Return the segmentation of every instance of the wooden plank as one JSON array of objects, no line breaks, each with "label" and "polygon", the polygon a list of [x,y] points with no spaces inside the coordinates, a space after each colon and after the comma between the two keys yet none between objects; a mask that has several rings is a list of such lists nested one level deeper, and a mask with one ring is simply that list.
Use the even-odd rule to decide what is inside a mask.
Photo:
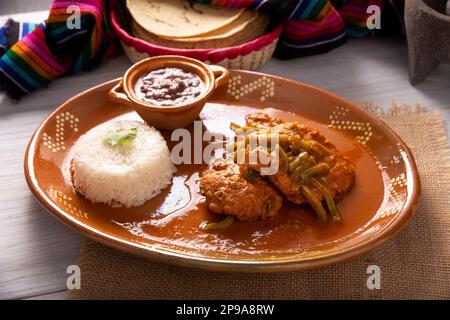
[{"label": "wooden plank", "polygon": [[353,101],[369,100],[378,104],[386,109],[392,102],[413,104],[419,102],[429,108],[434,107],[440,109],[446,121],[447,136],[449,137],[450,131],[450,65],[438,65],[425,81],[416,86],[411,85],[408,78],[408,62],[406,41],[396,38],[365,38],[361,39],[352,39],[346,44],[326,54],[317,55],[286,61],[273,59],[264,67],[260,71],[312,84],[328,90]]},{"label": "wooden plank", "polygon": [[121,76],[131,64],[124,56],[119,56],[106,62],[94,71],[90,72],[81,72],[76,75],[63,77],[51,82],[47,88],[33,92],[21,99],[19,103],[13,101],[4,95],[0,95],[0,116],[6,113],[10,114],[38,109],[45,110],[43,114],[45,114],[59,105],[72,96],[101,83]]},{"label": "wooden plank", "polygon": [[[25,13],[33,13],[39,10],[49,9],[53,0],[32,0],[34,1],[26,0],[19,0],[7,1],[3,0],[0,9],[0,15],[22,14]],[[9,2],[6,4],[3,2]]]},{"label": "wooden plank", "polygon": [[25,300],[65,300],[66,291],[58,291],[60,292],[51,293],[43,295],[37,296],[32,297]]},{"label": "wooden plank", "polygon": [[37,204],[28,189],[23,174],[23,157],[29,139],[35,129],[50,111],[68,98],[88,88],[100,83],[121,76],[130,64],[123,56],[108,62],[92,73],[86,72],[76,76],[59,79],[51,84],[49,88],[31,94],[18,103],[13,102],[3,95],[0,100],[0,136],[2,137],[0,159],[0,228],[0,299],[22,298],[65,289],[66,267],[73,262],[78,253],[79,243],[79,236],[54,219]]},{"label": "wooden plank", "polygon": [[27,142],[37,124],[42,120],[47,111],[33,111],[17,114],[0,116],[0,136],[4,139],[1,144],[0,162],[1,166],[0,173],[0,228],[0,299],[11,298],[19,298],[54,291],[65,286],[66,268],[75,258],[78,250],[79,242],[79,237],[53,218],[39,206],[30,193],[23,176],[23,157]]},{"label": "wooden plank", "polygon": [[22,13],[16,14],[12,14],[0,16],[0,24],[2,24],[10,17],[16,21],[22,22],[39,23],[43,22],[48,16],[49,11],[47,10],[43,10],[41,11],[37,11]]}]

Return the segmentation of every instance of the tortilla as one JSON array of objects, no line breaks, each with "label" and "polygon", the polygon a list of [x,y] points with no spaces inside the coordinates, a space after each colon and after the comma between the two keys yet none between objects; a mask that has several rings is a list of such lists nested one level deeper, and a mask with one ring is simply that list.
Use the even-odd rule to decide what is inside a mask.
[{"label": "tortilla", "polygon": [[241,9],[218,7],[196,3],[194,4],[184,0],[127,0],[126,4],[129,11],[134,20],[146,31],[161,37],[174,39],[178,38],[197,37],[207,34],[227,26],[235,21],[244,13],[245,9]]},{"label": "tortilla", "polygon": [[[235,25],[229,29],[225,29],[218,32],[213,32],[205,36],[197,37],[170,39],[157,36],[148,32],[141,27],[136,22],[132,21],[131,26],[132,32],[134,36],[148,42],[163,46],[184,49],[196,49],[219,48],[237,45],[251,40],[263,35],[268,24],[269,20],[267,16],[261,14],[255,16],[250,20]],[[236,22],[240,20],[239,18]]]},{"label": "tortilla", "polygon": [[173,40],[182,41],[193,42],[205,40],[214,40],[227,38],[232,37],[237,34],[248,26],[254,22],[260,17],[258,12],[245,11],[240,17],[228,25],[203,35],[194,37],[180,37]]}]

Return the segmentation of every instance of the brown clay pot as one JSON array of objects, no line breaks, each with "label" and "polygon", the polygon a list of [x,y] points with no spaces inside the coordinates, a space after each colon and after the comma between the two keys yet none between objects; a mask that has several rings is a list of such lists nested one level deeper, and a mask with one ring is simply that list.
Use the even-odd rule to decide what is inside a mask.
[{"label": "brown clay pot", "polygon": [[[120,82],[109,91],[109,97],[116,102],[120,102],[121,105],[131,106],[142,118],[146,123],[158,129],[168,130],[177,128],[186,127],[196,119],[208,99],[216,88],[226,83],[229,77],[229,71],[224,67],[213,65],[208,65],[198,60],[181,56],[159,56],[145,59],[135,64],[128,69]],[[138,98],[135,92],[135,85],[138,79],[152,70],[158,69],[168,67],[176,67],[197,74],[203,82],[205,88],[202,94],[198,97],[185,103],[177,104],[170,106],[166,106],[152,105],[144,102]]]}]

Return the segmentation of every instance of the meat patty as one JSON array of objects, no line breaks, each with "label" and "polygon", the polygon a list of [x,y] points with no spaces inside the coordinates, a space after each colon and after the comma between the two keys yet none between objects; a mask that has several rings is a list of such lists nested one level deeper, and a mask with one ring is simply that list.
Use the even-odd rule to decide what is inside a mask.
[{"label": "meat patty", "polygon": [[[261,135],[268,135],[279,134],[280,168],[275,174],[266,176],[289,200],[297,204],[310,203],[321,219],[327,221],[321,202],[325,200],[327,205],[332,213],[332,220],[339,220],[340,218],[333,200],[352,186],[354,182],[354,166],[347,157],[340,155],[334,144],[328,140],[316,129],[294,122],[286,123],[277,118],[272,118],[268,115],[263,113],[254,113],[246,116],[246,128],[255,128],[252,134]],[[260,171],[262,166],[258,163],[247,165],[254,170]],[[246,149],[247,156],[251,152],[247,144]],[[282,169],[281,164],[284,159],[286,165]]]},{"label": "meat patty", "polygon": [[247,166],[240,166],[232,162],[220,161],[214,164],[210,170],[204,172],[200,180],[200,191],[205,196],[207,205],[210,210],[215,213],[221,213],[233,216],[242,221],[251,221],[259,218],[264,219],[276,215],[282,204],[282,198],[275,189],[274,187]]},{"label": "meat patty", "polygon": [[[329,165],[329,173],[323,176],[322,184],[328,189],[332,197],[336,198],[350,188],[354,182],[354,173],[352,164],[346,158],[335,155],[331,155],[322,161]],[[285,195],[287,199],[297,204],[301,204],[309,202],[305,198],[301,191],[305,181],[301,179],[297,181],[295,181],[289,172],[279,172],[276,175],[267,176],[269,180]],[[323,202],[324,198],[323,193],[319,191],[316,187],[312,187],[312,191],[319,200]]]},{"label": "meat patty", "polygon": [[[353,165],[347,157],[340,155],[334,144],[328,140],[317,130],[307,126],[299,124],[295,122],[286,123],[277,118],[272,118],[268,115],[264,113],[253,113],[246,116],[247,126],[258,127],[266,130],[272,134],[276,133],[280,135],[284,135],[288,137],[287,147],[285,146],[286,151],[293,162],[303,151],[314,157],[314,160],[302,167],[303,171],[317,163],[326,163],[328,167],[327,173],[321,176],[322,185],[327,188],[333,198],[344,192],[352,186],[354,182],[354,170]],[[308,202],[305,198],[301,191],[303,186],[307,181],[307,179],[294,179],[294,170],[280,170],[274,175],[268,176],[268,179],[285,195],[287,199],[295,203],[300,204]],[[313,186],[311,188],[313,192],[320,201],[324,200],[322,192]],[[290,154],[296,145],[300,146],[297,153]],[[321,150],[319,146],[314,147],[314,142],[318,142],[321,146],[326,147]],[[304,141],[312,144],[310,149],[306,144],[301,147]],[[257,165],[252,167],[257,170]]]}]

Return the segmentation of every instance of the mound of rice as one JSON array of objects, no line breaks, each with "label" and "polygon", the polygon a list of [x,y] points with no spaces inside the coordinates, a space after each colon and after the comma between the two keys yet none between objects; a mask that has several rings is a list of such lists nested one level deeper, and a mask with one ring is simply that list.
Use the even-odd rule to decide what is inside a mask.
[{"label": "mound of rice", "polygon": [[[96,127],[81,136],[74,147],[74,156],[72,164],[73,182],[76,190],[92,202],[108,204],[114,206],[132,207],[141,205],[146,201],[156,196],[171,183],[172,177],[176,169],[171,160],[170,152],[164,139],[156,129],[138,121],[112,121]],[[135,138],[126,144],[113,146],[105,140],[111,133],[121,129],[129,130],[133,128],[137,128]]]}]

